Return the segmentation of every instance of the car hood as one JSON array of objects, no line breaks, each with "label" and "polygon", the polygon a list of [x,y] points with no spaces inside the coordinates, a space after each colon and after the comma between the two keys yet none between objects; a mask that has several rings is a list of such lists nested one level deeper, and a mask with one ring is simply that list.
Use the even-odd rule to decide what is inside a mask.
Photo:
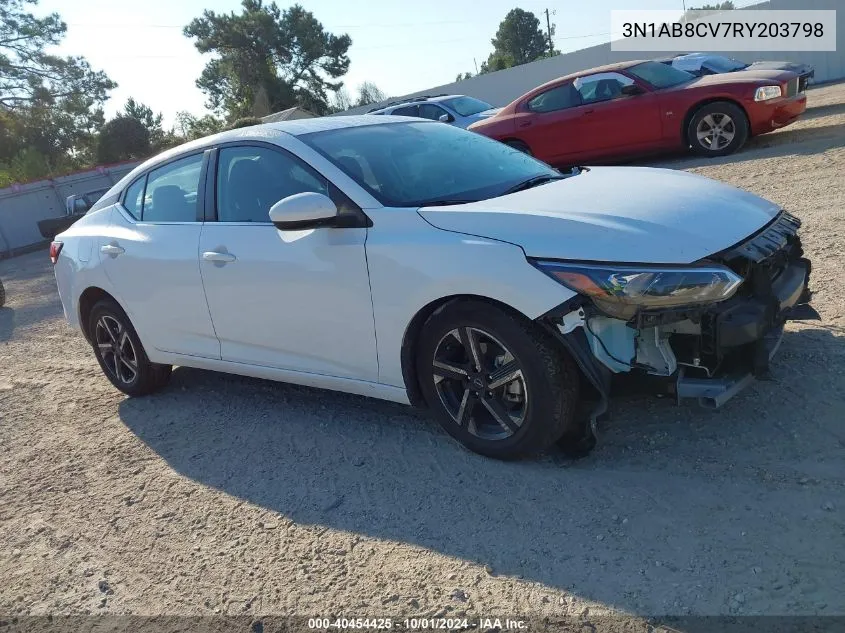
[{"label": "car hood", "polygon": [[690,89],[699,88],[707,86],[717,86],[727,84],[753,84],[757,83],[762,84],[776,82],[780,83],[785,82],[795,77],[795,74],[785,70],[768,70],[747,68],[747,69],[735,71],[727,73],[705,75],[675,87],[675,89]]},{"label": "car hood", "polygon": [[461,120],[462,124],[465,128],[480,121],[488,119],[494,116],[500,112],[503,108],[491,108],[465,117]]},{"label": "car hood", "polygon": [[795,72],[801,74],[812,70],[812,66],[807,64],[784,61],[755,61],[743,70],[746,71],[761,71],[776,70]]},{"label": "car hood", "polygon": [[500,197],[468,204],[418,209],[420,215],[436,228],[517,244],[531,257],[586,261],[688,264],[737,244],[769,223],[779,212],[779,206],[752,194],[704,177],[674,170],[632,167],[595,167],[569,178]]}]

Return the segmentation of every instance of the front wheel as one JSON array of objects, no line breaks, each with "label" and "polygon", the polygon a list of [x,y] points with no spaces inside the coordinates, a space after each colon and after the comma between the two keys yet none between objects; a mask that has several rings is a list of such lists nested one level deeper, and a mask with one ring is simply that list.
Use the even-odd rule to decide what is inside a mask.
[{"label": "front wheel", "polygon": [[472,451],[495,458],[508,459],[543,451],[576,427],[574,414],[579,392],[579,374],[572,360],[551,338],[525,318],[482,301],[467,300],[449,303],[434,312],[423,328],[417,354],[417,370],[423,393],[429,406],[436,412],[444,429]]},{"label": "front wheel", "polygon": [[749,132],[748,121],[744,112],[737,106],[728,102],[713,102],[698,109],[691,118],[687,131],[687,139],[694,152],[700,155],[716,157],[730,154],[738,150],[746,142]]},{"label": "front wheel", "polygon": [[5,293],[5,289],[3,285],[2,280],[0,280],[0,307],[3,307],[5,303],[5,299],[6,297]]},{"label": "front wheel", "polygon": [[91,311],[88,324],[88,330],[96,358],[104,374],[117,389],[130,396],[140,396],[152,393],[164,387],[170,379],[172,366],[154,363],[149,360],[138,336],[128,317],[118,304],[111,300],[105,299],[95,304]]}]

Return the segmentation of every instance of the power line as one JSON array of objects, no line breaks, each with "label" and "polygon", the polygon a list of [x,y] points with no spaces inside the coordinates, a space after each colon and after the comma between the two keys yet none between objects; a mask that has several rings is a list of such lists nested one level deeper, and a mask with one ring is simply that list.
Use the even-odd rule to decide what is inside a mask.
[{"label": "power line", "polygon": [[[381,28],[408,27],[415,27],[433,25],[456,24],[473,24],[475,21],[457,20],[451,20],[447,21],[419,22],[410,23],[366,24],[330,25],[324,25],[326,28],[335,29],[370,28],[370,27]],[[82,27],[109,28],[170,28],[183,29],[187,24],[154,24],[132,23],[96,23],[68,22],[67,26]]]}]

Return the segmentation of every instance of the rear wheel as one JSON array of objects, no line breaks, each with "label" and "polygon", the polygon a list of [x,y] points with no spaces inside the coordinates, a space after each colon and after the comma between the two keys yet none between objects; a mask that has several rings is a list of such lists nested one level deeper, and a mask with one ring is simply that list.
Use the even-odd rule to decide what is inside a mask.
[{"label": "rear wheel", "polygon": [[524,153],[529,155],[533,155],[528,145],[524,142],[517,140],[513,139],[504,141],[505,144]]},{"label": "rear wheel", "polygon": [[5,289],[3,285],[2,280],[0,280],[0,307],[3,307],[5,303]]},{"label": "rear wheel", "polygon": [[150,362],[139,338],[127,316],[117,303],[109,299],[104,299],[95,304],[89,316],[88,330],[96,358],[104,374],[115,387],[130,396],[140,396],[155,392],[166,385],[171,375],[172,366]]},{"label": "rear wheel", "polygon": [[573,427],[575,407],[579,391],[579,374],[573,362],[557,344],[528,320],[482,301],[467,300],[447,304],[433,313],[423,328],[417,354],[417,370],[423,392],[429,406],[436,411],[444,429],[472,451],[491,457],[507,459],[538,452],[547,448]]},{"label": "rear wheel", "polygon": [[728,102],[721,101],[707,104],[695,112],[690,121],[687,131],[687,140],[695,153],[705,156],[723,156],[735,152],[746,142],[749,132],[749,126],[745,113],[737,106]]}]

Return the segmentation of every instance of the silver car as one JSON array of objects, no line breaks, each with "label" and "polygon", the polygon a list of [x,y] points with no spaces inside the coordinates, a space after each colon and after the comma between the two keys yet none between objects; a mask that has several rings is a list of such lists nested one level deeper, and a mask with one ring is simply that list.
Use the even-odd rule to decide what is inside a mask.
[{"label": "silver car", "polygon": [[495,108],[490,104],[476,98],[463,95],[435,95],[418,97],[402,101],[393,102],[371,110],[366,114],[377,115],[390,115],[418,117],[447,123],[465,129],[471,124],[496,114],[502,108]]}]

